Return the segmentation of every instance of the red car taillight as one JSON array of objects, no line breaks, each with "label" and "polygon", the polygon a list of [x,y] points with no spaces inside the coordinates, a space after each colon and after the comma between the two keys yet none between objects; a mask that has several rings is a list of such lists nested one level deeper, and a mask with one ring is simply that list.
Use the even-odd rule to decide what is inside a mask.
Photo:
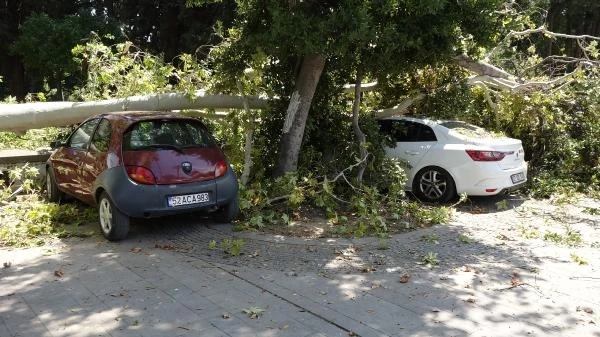
[{"label": "red car taillight", "polygon": [[504,152],[498,151],[492,151],[472,150],[466,150],[467,154],[471,157],[472,160],[477,161],[498,161],[502,160],[505,156],[506,155]]},{"label": "red car taillight", "polygon": [[152,184],[156,184],[156,180],[152,172],[148,169],[144,167],[136,166],[127,166],[126,169],[128,176],[134,181],[141,184],[146,184],[150,185]]},{"label": "red car taillight", "polygon": [[224,161],[222,160],[218,162],[215,167],[215,178],[217,178],[223,176],[227,171],[227,163]]}]

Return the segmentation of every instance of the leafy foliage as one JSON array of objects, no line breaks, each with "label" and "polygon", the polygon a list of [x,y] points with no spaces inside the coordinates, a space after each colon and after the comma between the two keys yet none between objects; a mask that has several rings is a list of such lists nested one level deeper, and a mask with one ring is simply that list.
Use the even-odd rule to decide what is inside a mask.
[{"label": "leafy foliage", "polygon": [[[577,67],[553,68],[545,61],[540,47],[546,38],[502,40],[507,31],[538,27],[541,19],[532,6],[515,15],[516,2],[506,3],[503,11],[496,11],[502,2],[493,0],[468,2],[429,1],[264,1],[242,0],[233,1],[187,0],[199,12],[221,9],[223,20],[208,31],[202,23],[191,40],[203,36],[212,42],[221,41],[217,46],[201,46],[196,53],[178,55],[163,47],[183,44],[163,40],[170,34],[161,21],[155,36],[149,28],[153,23],[134,18],[138,12],[149,8],[140,3],[120,11],[111,6],[101,7],[109,14],[134,23],[122,26],[134,42],[107,41],[101,31],[74,48],[75,62],[64,51],[74,36],[86,30],[76,14],[59,19],[51,15],[30,16],[33,24],[23,25],[23,36],[15,46],[28,61],[30,69],[59,70],[67,77],[80,70],[85,73],[86,82],[74,88],[73,98],[87,100],[174,91],[191,93],[201,88],[215,92],[276,97],[269,108],[258,112],[234,111],[223,119],[207,121],[221,142],[237,173],[243,168],[245,132],[253,128],[253,160],[262,164],[254,166],[249,183],[242,187],[240,204],[244,217],[237,227],[245,229],[262,229],[266,226],[285,226],[297,220],[299,210],[309,207],[323,212],[340,236],[376,234],[385,237],[391,231],[447,221],[450,215],[449,207],[429,207],[410,202],[404,195],[405,174],[401,163],[385,160],[381,146],[387,141],[378,134],[378,128],[369,111],[390,106],[416,93],[426,93],[426,99],[410,113],[442,118],[462,119],[485,127],[497,133],[522,139],[530,166],[530,190],[534,196],[546,197],[557,191],[600,190],[600,124],[600,75],[597,67],[581,66],[567,85],[547,91],[503,92],[492,97],[495,107],[490,106],[488,93],[480,87],[469,87],[465,80],[469,73],[449,62],[456,54],[484,55],[515,74],[542,81],[550,79],[552,69],[564,73]],[[271,179],[286,109],[303,54],[319,54],[327,57],[327,67],[320,79],[304,134],[298,170],[295,174]],[[361,127],[367,135],[367,169],[362,183],[353,179],[358,159],[349,116],[351,96],[342,92],[342,85],[353,82],[360,71],[367,80],[378,80],[379,89],[363,96]],[[75,31],[54,51],[43,50],[35,59],[36,42],[44,29],[54,34],[70,27]],[[150,17],[157,18],[185,16],[181,0],[170,3],[160,0]],[[0,133],[0,145],[23,141],[23,146],[45,142],[56,130],[45,134],[33,133],[20,137]],[[598,59],[598,44],[585,43],[585,52],[592,62]],[[30,96],[32,100],[45,100],[46,94]],[[52,94],[55,84],[48,84],[46,92]],[[159,49],[158,53],[147,52],[144,47]],[[499,46],[491,50],[483,49],[497,42]],[[173,31],[185,31],[179,22]],[[544,1],[534,1],[535,5],[546,6]],[[549,1],[554,7],[563,5],[555,1]],[[554,43],[561,53],[562,44]]]},{"label": "leafy foliage", "polygon": [[225,253],[232,257],[237,256],[238,256],[242,253],[242,249],[245,243],[242,239],[223,239],[221,245]]},{"label": "leafy foliage", "polygon": [[[242,212],[242,220],[238,222],[237,228],[261,230],[267,226],[284,226],[296,220],[294,215],[301,209],[314,208],[322,210],[332,226],[332,234],[336,235],[361,237],[367,235],[377,235],[385,238],[392,232],[410,229],[416,227],[447,222],[450,217],[450,210],[446,207],[430,207],[411,202],[406,197],[404,191],[405,174],[400,164],[391,160],[385,160],[377,172],[371,175],[372,180],[360,186],[346,177],[347,172],[343,171],[334,176],[315,177],[311,175],[300,178],[293,173],[280,177],[265,185],[259,181],[242,188],[240,195],[240,208]],[[381,186],[381,190],[376,186]]]},{"label": "leafy foliage", "polygon": [[37,169],[27,166],[9,171],[8,176],[0,176],[5,181],[0,190],[0,244],[14,246],[21,246],[40,245],[58,237],[79,236],[90,236],[93,232],[82,230],[78,227],[97,218],[95,209],[89,208],[81,209],[74,204],[59,205],[45,202],[39,196],[40,186],[36,184]]},{"label": "leafy foliage", "polygon": [[46,90],[55,97],[59,99],[65,98],[68,94],[63,93],[63,87],[71,88],[81,80],[82,71],[73,60],[70,50],[82,40],[88,38],[91,32],[96,32],[97,36],[104,36],[108,34],[117,34],[116,25],[107,24],[101,17],[91,15],[89,12],[83,11],[75,15],[70,15],[60,19],[54,19],[44,13],[34,13],[25,20],[20,28],[20,34],[17,40],[10,46],[13,52],[22,56],[25,68],[31,75],[35,74],[40,82],[46,82]]},{"label": "leafy foliage", "polygon": [[423,265],[429,268],[433,268],[435,266],[439,264],[438,254],[434,252],[429,252],[424,255],[423,255],[419,264]]},{"label": "leafy foliage", "polygon": [[66,130],[62,128],[46,128],[44,129],[32,129],[27,131],[24,135],[20,135],[10,132],[0,132],[0,150],[5,149],[26,149],[33,150],[48,147],[50,142],[59,138],[65,134]]},{"label": "leafy foliage", "polygon": [[88,78],[85,85],[75,91],[76,95],[80,98],[86,100],[103,99],[157,93],[177,91],[191,94],[197,90],[204,80],[205,72],[196,59],[190,55],[184,54],[177,58],[179,68],[167,62],[161,57],[144,52],[130,42],[119,43],[111,46],[104,45],[99,39],[96,38],[84,45],[79,45],[72,49],[78,64],[87,64],[87,74]]}]

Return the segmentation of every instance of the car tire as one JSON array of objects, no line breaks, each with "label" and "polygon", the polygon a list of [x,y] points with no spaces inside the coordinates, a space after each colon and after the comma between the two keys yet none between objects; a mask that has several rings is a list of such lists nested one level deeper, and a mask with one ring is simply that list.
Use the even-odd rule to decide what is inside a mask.
[{"label": "car tire", "polygon": [[220,209],[214,213],[213,218],[216,222],[223,223],[230,223],[236,218],[239,213],[239,202],[237,196],[228,204]]},{"label": "car tire", "polygon": [[56,181],[54,174],[51,167],[47,167],[46,172],[46,191],[45,195],[47,200],[51,202],[58,203],[62,202],[63,196],[63,192],[59,190]]},{"label": "car tire", "polygon": [[448,172],[440,167],[430,166],[431,167],[426,167],[417,172],[413,180],[413,193],[419,200],[434,203],[444,203],[450,201],[456,194],[456,189],[454,180]]},{"label": "car tire", "polygon": [[119,241],[124,239],[128,235],[130,224],[130,218],[113,205],[114,204],[106,192],[103,192],[99,199],[98,207],[100,224],[100,228],[105,238],[111,241]]}]

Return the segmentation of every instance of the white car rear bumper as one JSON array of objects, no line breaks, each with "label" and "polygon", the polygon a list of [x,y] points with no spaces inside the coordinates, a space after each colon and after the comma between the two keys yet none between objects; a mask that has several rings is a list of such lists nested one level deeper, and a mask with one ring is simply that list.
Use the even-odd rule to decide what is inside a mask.
[{"label": "white car rear bumper", "polygon": [[[501,169],[496,163],[481,163],[478,167],[465,170],[457,169],[451,171],[455,181],[457,194],[465,193],[472,196],[489,196],[504,193],[515,190],[523,186],[527,180],[527,163],[523,162],[520,166],[510,169]],[[522,180],[513,181],[512,177],[516,178],[518,174],[522,174]]]}]

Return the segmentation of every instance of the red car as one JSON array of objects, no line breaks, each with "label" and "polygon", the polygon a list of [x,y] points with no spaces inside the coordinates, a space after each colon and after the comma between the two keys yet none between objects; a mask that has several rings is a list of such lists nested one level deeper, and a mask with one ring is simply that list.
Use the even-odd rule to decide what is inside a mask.
[{"label": "red car", "polygon": [[124,239],[128,235],[130,218],[147,218],[196,211],[212,212],[217,221],[230,222],[238,213],[238,185],[236,176],[220,148],[203,123],[196,119],[168,114],[160,114],[149,112],[130,112],[101,114],[87,119],[63,142],[56,141],[51,144],[55,150],[46,164],[46,183],[47,197],[50,201],[59,202],[65,193],[91,205],[98,205],[101,231],[106,238],[112,241]]}]

